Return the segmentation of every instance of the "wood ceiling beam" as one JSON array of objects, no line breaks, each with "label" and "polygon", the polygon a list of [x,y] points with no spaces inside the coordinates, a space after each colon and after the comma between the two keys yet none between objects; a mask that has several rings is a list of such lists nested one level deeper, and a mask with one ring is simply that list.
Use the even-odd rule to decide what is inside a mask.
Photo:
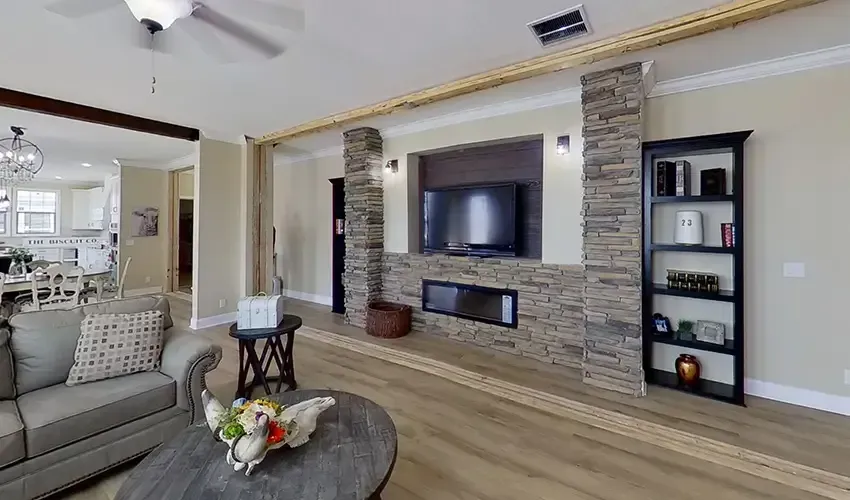
[{"label": "wood ceiling beam", "polygon": [[199,131],[196,129],[98,108],[8,89],[0,88],[0,106],[28,111],[97,124],[190,141],[199,141]]},{"label": "wood ceiling beam", "polygon": [[355,123],[368,118],[389,114],[406,109],[410,109],[467,94],[612,58],[629,53],[682,40],[795,9],[820,3],[827,0],[737,0],[732,2],[679,17],[599,41],[553,53],[428,88],[378,103],[322,118],[266,135],[258,140],[256,144],[277,144],[285,140]]}]

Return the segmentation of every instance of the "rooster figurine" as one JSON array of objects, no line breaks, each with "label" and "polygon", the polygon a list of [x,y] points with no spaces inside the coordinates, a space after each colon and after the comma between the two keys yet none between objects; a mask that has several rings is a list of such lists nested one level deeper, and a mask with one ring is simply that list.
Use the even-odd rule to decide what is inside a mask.
[{"label": "rooster figurine", "polygon": [[[250,433],[233,438],[226,437],[221,427],[222,421],[230,412],[207,390],[203,390],[202,399],[207,424],[216,438],[228,444],[229,448],[226,457],[227,464],[232,465],[237,472],[247,466],[246,476],[251,474],[255,466],[263,461],[268,451],[287,445],[292,448],[305,445],[316,428],[318,416],[336,403],[333,397],[315,398],[286,407],[276,417],[265,413],[258,413],[256,417],[256,425]],[[290,430],[281,441],[271,445],[267,443],[270,433],[271,418],[279,425],[283,425]]]}]

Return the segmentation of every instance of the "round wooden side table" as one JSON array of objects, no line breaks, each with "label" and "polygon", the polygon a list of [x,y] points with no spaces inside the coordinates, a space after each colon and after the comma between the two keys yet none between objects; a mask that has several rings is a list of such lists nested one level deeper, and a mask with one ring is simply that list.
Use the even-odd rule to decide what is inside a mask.
[{"label": "round wooden side table", "polygon": [[[235,399],[242,398],[250,398],[254,387],[262,386],[268,396],[273,394],[269,382],[278,381],[274,393],[279,393],[284,382],[287,386],[286,391],[291,391],[297,388],[294,366],[293,355],[295,331],[303,325],[300,317],[293,315],[284,315],[277,327],[264,329],[238,329],[235,323],[230,326],[229,335],[239,341],[239,369]],[[273,359],[276,364],[279,372],[279,376],[269,377],[268,372]],[[256,345],[258,340],[266,340],[261,355],[257,355]],[[254,374],[251,382],[246,381],[250,371]],[[287,338],[285,343],[281,340],[285,334]]]}]

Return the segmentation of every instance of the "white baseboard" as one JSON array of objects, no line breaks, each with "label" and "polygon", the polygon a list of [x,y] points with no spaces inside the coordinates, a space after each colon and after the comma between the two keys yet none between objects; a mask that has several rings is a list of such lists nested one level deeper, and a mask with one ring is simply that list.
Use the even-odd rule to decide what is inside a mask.
[{"label": "white baseboard", "polygon": [[237,313],[235,312],[231,312],[214,316],[202,318],[198,318],[192,317],[190,321],[190,328],[194,330],[198,330],[212,327],[224,324],[232,323],[236,321]]},{"label": "white baseboard", "polygon": [[160,286],[156,287],[152,287],[142,288],[127,290],[123,293],[125,297],[133,297],[147,295],[155,294],[159,294],[163,292],[163,288]]},{"label": "white baseboard", "polygon": [[306,293],[294,290],[283,290],[283,295],[287,297],[297,299],[329,306],[333,306],[333,299],[332,297],[313,294]]},{"label": "white baseboard", "polygon": [[834,395],[811,390],[793,387],[752,379],[745,379],[745,390],[746,394],[805,407],[826,411],[843,415],[850,416],[850,397]]}]

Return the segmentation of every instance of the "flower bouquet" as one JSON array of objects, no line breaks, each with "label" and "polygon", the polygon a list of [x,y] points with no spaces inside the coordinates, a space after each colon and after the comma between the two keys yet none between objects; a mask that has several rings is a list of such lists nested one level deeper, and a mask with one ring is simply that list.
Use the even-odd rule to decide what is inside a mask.
[{"label": "flower bouquet", "polygon": [[248,400],[243,398],[235,400],[229,409],[225,409],[208,390],[204,390],[202,396],[207,423],[216,438],[228,444],[229,448],[225,460],[238,471],[247,466],[246,475],[250,475],[255,465],[261,463],[269,450],[274,450],[287,445],[292,448],[305,444],[316,427],[316,421],[320,413],[335,404],[335,400],[329,397],[312,399],[289,406],[285,406],[267,398]]},{"label": "flower bouquet", "polygon": [[279,448],[284,444],[283,440],[288,434],[292,434],[297,426],[295,421],[282,421],[281,417],[284,406],[269,399],[261,398],[250,401],[243,398],[234,401],[232,407],[219,420],[218,426],[221,430],[221,438],[229,440],[233,440],[248,434],[253,434],[258,425],[261,415],[268,415],[268,436],[266,442],[268,449],[274,449]]}]

